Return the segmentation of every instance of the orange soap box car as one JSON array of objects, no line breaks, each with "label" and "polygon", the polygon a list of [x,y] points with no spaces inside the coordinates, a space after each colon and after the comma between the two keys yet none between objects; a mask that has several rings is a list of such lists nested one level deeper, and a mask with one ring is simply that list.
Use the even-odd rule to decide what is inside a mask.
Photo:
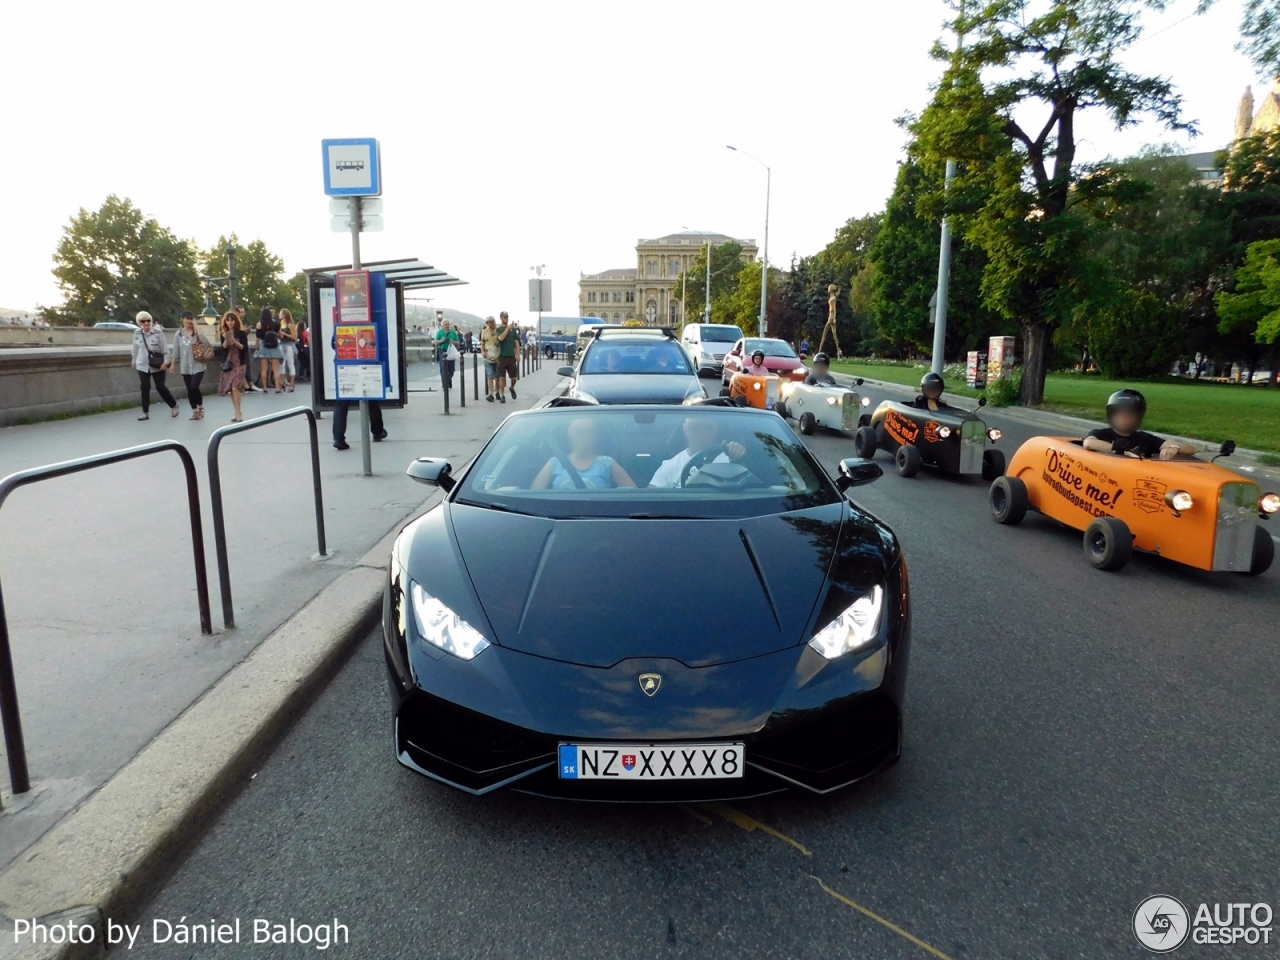
[{"label": "orange soap box car", "polygon": [[[1018,524],[1029,508],[1083,532],[1085,559],[1098,569],[1117,570],[1127,564],[1134,548],[1203,570],[1261,574],[1274,559],[1274,542],[1264,522],[1280,510],[1280,494],[1264,492],[1258,484],[1211,461],[1182,456],[1172,460],[1144,459],[1085,450],[1077,438],[1035,437],[1023,444],[1014,456],[1005,475],[994,480],[988,499],[995,521],[1006,524]],[[1230,455],[1236,445],[1228,441],[1218,456]]]},{"label": "orange soap box car", "polygon": [[721,394],[734,398],[743,397],[749,405],[762,409],[772,410],[779,399],[780,391],[780,379],[776,376],[754,376],[739,372],[732,375],[729,385]]}]

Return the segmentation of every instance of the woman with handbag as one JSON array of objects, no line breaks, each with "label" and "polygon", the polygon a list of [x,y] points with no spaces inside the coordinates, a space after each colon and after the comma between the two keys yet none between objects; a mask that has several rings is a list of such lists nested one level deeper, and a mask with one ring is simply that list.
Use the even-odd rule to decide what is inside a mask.
[{"label": "woman with handbag", "polygon": [[292,317],[291,312],[286,308],[282,308],[279,314],[279,332],[280,344],[283,356],[282,363],[282,371],[284,375],[287,392],[294,392],[297,376],[297,366],[299,331],[297,326]]},{"label": "woman with handbag", "polygon": [[204,416],[203,398],[200,387],[206,369],[205,364],[214,357],[214,348],[197,328],[194,314],[188,311],[182,314],[182,325],[175,337],[172,363],[177,365],[187,390],[187,397],[192,411],[191,420],[201,420]]},{"label": "woman with handbag", "polygon": [[270,307],[263,307],[261,318],[255,330],[257,341],[257,349],[256,353],[260,363],[260,386],[265,393],[268,385],[267,372],[269,363],[277,394],[283,392],[283,383],[281,375],[281,365],[284,355],[280,342],[280,325],[274,318],[274,310]]},{"label": "woman with handbag", "polygon": [[221,374],[219,386],[219,396],[232,396],[235,415],[231,422],[242,422],[241,403],[241,393],[245,384],[244,348],[242,340],[243,332],[239,317],[235,311],[228,311],[223,317],[219,327],[219,335],[222,345],[226,351],[226,358],[221,365]]},{"label": "woman with handbag", "polygon": [[136,320],[140,329],[134,333],[132,347],[132,365],[139,376],[143,416],[136,418],[140,421],[149,420],[150,391],[153,381],[157,393],[170,408],[172,417],[177,417],[179,412],[177,402],[165,385],[165,373],[169,369],[171,357],[165,335],[147,311],[136,313]]}]

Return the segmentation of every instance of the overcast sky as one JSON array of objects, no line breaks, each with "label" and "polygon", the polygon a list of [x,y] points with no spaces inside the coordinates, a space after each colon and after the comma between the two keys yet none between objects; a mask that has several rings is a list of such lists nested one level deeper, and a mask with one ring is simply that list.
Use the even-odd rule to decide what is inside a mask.
[{"label": "overcast sky", "polygon": [[[879,210],[891,190],[904,139],[894,119],[924,106],[941,67],[926,56],[947,12],[940,0],[637,3],[540,1],[533,3],[229,0],[216,4],[113,2],[11,3],[5,10],[0,166],[6,226],[0,234],[0,307],[27,308],[61,299],[50,272],[52,253],[67,218],[115,193],[205,247],[223,233],[262,239],[294,270],[350,260],[348,239],[330,231],[319,144],[323,137],[377,136],[383,146],[385,231],[364,236],[364,258],[419,257],[470,283],[433,292],[437,305],[524,317],[531,264],[545,264],[554,283],[555,313],[575,314],[578,274],[633,265],[635,240],[689,228],[763,240],[765,171],[726,145],[752,152],[774,168],[769,246],[772,263],[819,250],[847,218]],[[1202,132],[1191,149],[1218,149],[1230,141],[1239,95],[1250,82],[1259,98],[1266,88],[1235,48],[1241,1],[1221,0],[1208,15],[1188,19],[1196,0],[1174,0],[1127,57],[1131,69],[1171,76]],[[1082,160],[1127,154],[1150,142],[1189,142],[1148,124],[1117,133],[1099,116],[1079,123]]]}]

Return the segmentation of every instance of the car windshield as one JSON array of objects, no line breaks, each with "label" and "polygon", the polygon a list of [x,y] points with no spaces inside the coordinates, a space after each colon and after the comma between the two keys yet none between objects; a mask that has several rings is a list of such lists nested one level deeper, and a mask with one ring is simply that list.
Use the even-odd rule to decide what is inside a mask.
[{"label": "car windshield", "polygon": [[669,340],[624,341],[612,339],[598,341],[591,345],[583,359],[582,374],[692,374],[686,354],[678,344]]},{"label": "car windshield", "polygon": [[796,354],[789,344],[782,340],[766,339],[748,339],[745,344],[744,355],[749,356],[757,351],[763,351],[766,357],[796,358]]},{"label": "car windshield", "polygon": [[737,408],[690,406],[663,411],[616,408],[567,407],[514,416],[502,425],[451,496],[458,503],[555,518],[610,517],[665,518],[747,517],[788,512],[840,501],[840,494],[800,442],[775,413]]},{"label": "car windshield", "polygon": [[742,337],[742,332],[737,326],[723,325],[702,325],[701,330],[701,341],[706,342],[720,342],[733,343]]}]

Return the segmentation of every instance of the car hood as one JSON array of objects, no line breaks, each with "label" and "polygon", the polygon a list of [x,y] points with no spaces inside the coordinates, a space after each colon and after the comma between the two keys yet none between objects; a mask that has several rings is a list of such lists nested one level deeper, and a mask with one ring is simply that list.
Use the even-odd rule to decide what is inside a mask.
[{"label": "car hood", "polygon": [[614,374],[581,374],[574,387],[573,396],[590,396],[603,404],[628,403],[680,403],[690,396],[701,397],[706,393],[697,379],[690,374]]},{"label": "car hood", "polygon": [[[632,657],[670,658],[695,667],[740,660],[795,646],[810,637],[818,611],[883,581],[886,565],[881,537],[872,520],[839,502],[803,511],[741,520],[551,520],[449,503],[452,545],[415,542],[409,570],[430,592],[438,569],[444,581],[439,597],[464,615],[478,603],[493,637],[502,646],[538,656],[603,668]],[[459,587],[437,547],[455,548],[474,589],[474,596],[449,597]],[[834,559],[838,572],[835,591],[827,585]]]}]

